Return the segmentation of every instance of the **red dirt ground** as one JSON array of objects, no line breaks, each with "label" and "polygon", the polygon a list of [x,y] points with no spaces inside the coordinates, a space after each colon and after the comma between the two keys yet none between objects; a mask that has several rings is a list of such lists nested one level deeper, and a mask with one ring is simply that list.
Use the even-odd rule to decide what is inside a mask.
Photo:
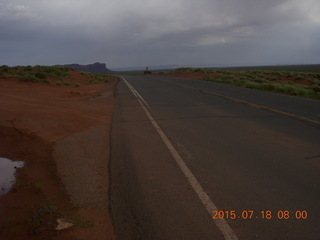
[{"label": "red dirt ground", "polygon": [[[0,197],[0,239],[10,240],[15,239],[57,239],[61,240],[80,239],[115,239],[113,229],[108,212],[108,202],[104,202],[100,205],[96,203],[107,198],[98,195],[77,202],[81,194],[68,191],[66,186],[78,183],[62,175],[64,164],[70,164],[85,173],[90,171],[86,168],[86,157],[90,160],[90,156],[83,157],[65,158],[61,157],[61,145],[69,142],[64,140],[72,137],[73,147],[64,146],[63,152],[70,155],[69,151],[75,151],[81,153],[83,146],[77,143],[81,140],[87,150],[94,149],[96,138],[100,141],[102,137],[94,138],[98,133],[90,129],[103,129],[103,136],[109,136],[110,131],[113,103],[113,89],[117,82],[117,78],[111,77],[107,83],[101,83],[92,85],[88,84],[90,77],[81,75],[78,71],[70,71],[71,77],[66,80],[72,84],[80,83],[80,87],[56,86],[44,83],[23,83],[16,79],[0,79],[0,156],[15,161],[25,161],[25,166],[17,171],[17,180],[12,190],[7,194]],[[103,176],[92,176],[95,180],[94,184],[85,186],[84,182],[91,180],[85,177],[79,181],[85,196],[91,189],[99,189],[107,195],[108,189],[108,182],[100,183],[108,178],[108,160],[109,154],[103,157],[95,156],[90,163],[94,169],[94,164],[99,161],[103,163]],[[69,219],[75,219],[76,226],[62,231],[54,230],[57,225],[56,221],[60,216]],[[109,138],[106,137],[104,145],[106,149],[104,153],[109,151]],[[77,174],[71,169],[66,174],[71,176]],[[90,139],[84,139],[88,131],[91,135]],[[62,161],[73,161],[67,163]]]}]

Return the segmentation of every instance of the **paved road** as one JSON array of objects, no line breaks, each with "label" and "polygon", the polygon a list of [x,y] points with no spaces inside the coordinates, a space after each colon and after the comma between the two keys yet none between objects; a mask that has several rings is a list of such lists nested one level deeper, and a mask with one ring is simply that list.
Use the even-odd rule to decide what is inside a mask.
[{"label": "paved road", "polygon": [[[111,211],[118,239],[263,239],[320,239],[320,115],[320,102],[316,101],[199,81],[151,76],[125,76],[126,81],[138,92],[145,102],[136,98],[123,79],[116,88],[116,102],[112,129],[111,176]],[[223,220],[213,220],[212,206],[224,212]],[[175,151],[187,170],[177,160]],[[300,215],[307,212],[308,216]]]}]

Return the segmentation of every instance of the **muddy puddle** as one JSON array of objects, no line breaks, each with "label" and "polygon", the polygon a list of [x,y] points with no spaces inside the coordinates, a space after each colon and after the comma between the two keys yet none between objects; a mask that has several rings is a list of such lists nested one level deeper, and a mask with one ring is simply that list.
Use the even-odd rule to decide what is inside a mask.
[{"label": "muddy puddle", "polygon": [[14,183],[15,183],[16,179],[15,174],[16,176],[16,169],[24,166],[24,162],[22,161],[12,161],[8,159],[4,158],[0,158],[0,196],[4,195],[10,191]]}]

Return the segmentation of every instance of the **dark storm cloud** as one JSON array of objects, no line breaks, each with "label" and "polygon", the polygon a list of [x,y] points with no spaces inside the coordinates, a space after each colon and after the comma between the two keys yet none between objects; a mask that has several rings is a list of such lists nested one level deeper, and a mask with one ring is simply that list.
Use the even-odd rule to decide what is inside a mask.
[{"label": "dark storm cloud", "polygon": [[21,64],[41,64],[106,62],[110,67],[180,64],[227,64],[231,65],[262,64],[319,63],[320,59],[320,54],[318,45],[320,33],[320,18],[318,13],[320,9],[320,3],[316,0],[272,0],[268,1],[246,0],[226,0],[222,1],[206,0],[178,0],[174,1],[164,0],[145,1],[141,0],[111,0],[107,1],[97,0],[63,0],[49,1],[31,0],[27,1],[17,0],[3,0],[0,6],[0,64],[16,65]]}]

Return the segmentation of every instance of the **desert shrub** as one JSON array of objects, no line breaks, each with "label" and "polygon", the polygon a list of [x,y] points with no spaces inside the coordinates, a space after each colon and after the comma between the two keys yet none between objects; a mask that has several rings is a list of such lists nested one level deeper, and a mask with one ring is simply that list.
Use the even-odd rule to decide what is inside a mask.
[{"label": "desert shrub", "polygon": [[228,76],[214,77],[206,76],[202,78],[202,80],[215,82],[220,83],[233,83],[233,79],[232,81],[233,78],[231,78]]},{"label": "desert shrub", "polygon": [[94,78],[95,76],[95,74],[89,72],[85,72],[84,71],[80,72],[81,75]]},{"label": "desert shrub", "polygon": [[293,95],[299,95],[298,92],[298,88],[296,86],[290,85],[283,85],[284,89],[284,93],[290,94]]},{"label": "desert shrub", "polygon": [[248,79],[254,79],[255,78],[254,75],[253,75],[250,73],[245,73],[247,74],[243,74],[245,78],[246,77]]},{"label": "desert shrub", "polygon": [[56,86],[62,86],[62,82],[61,81],[57,81],[53,84]]},{"label": "desert shrub", "polygon": [[231,71],[223,71],[223,74],[226,75],[232,75],[234,73]]},{"label": "desert shrub", "polygon": [[70,75],[67,69],[67,68],[60,66],[40,66],[38,65],[33,68],[36,72],[42,72],[46,74],[47,76],[49,75],[55,77],[70,77]]},{"label": "desert shrub", "polygon": [[244,86],[248,88],[259,89],[261,85],[260,84],[256,82],[249,81],[245,83]]},{"label": "desert shrub", "polygon": [[0,71],[6,73],[7,73],[11,70],[10,69],[7,65],[3,65],[0,67]]},{"label": "desert shrub", "polygon": [[274,89],[276,92],[285,93],[285,87],[281,84],[275,83],[274,86],[275,88]]},{"label": "desert shrub", "polygon": [[204,68],[196,68],[192,69],[194,71],[192,72],[196,72],[207,73],[212,72],[212,70]]},{"label": "desert shrub", "polygon": [[312,89],[314,93],[320,93],[320,86],[318,85],[312,85],[312,86],[308,88]]},{"label": "desert shrub", "polygon": [[44,67],[41,67],[41,71],[48,73],[52,73],[52,72],[56,71],[55,67],[46,66],[42,66]]},{"label": "desert shrub", "polygon": [[40,80],[40,82],[45,83],[49,83],[51,82],[47,79],[42,79],[44,80]]},{"label": "desert shrub", "polygon": [[66,72],[70,71],[74,71],[74,69],[67,66],[60,66],[58,65],[53,67],[58,71]]},{"label": "desert shrub", "polygon": [[235,78],[234,76],[230,75],[222,75],[221,77],[220,75],[220,80],[227,83],[231,83]]},{"label": "desert shrub", "polygon": [[258,77],[256,78],[254,78],[253,81],[259,83],[263,83],[266,81],[262,78]]},{"label": "desert shrub", "polygon": [[25,69],[23,70],[31,72],[33,69],[33,67],[29,65],[23,68]]},{"label": "desert shrub", "polygon": [[275,90],[276,87],[274,83],[268,82],[266,83],[262,83],[261,85],[261,89],[268,90],[270,91]]},{"label": "desert shrub", "polygon": [[104,75],[96,75],[96,79],[100,81],[101,82],[107,82],[106,76]]},{"label": "desert shrub", "polygon": [[189,67],[184,69],[188,72],[195,72],[195,68],[194,68]]},{"label": "desert shrub", "polygon": [[80,85],[81,84],[77,83],[76,82],[75,87],[80,87]]},{"label": "desert shrub", "polygon": [[37,77],[32,74],[26,74],[18,76],[18,79],[23,82],[36,82],[38,81]]},{"label": "desert shrub", "polygon": [[96,84],[106,82],[108,82],[108,80],[107,80],[105,75],[99,74],[93,74],[92,77],[93,75],[93,80],[92,78],[89,82],[89,84]]},{"label": "desert shrub", "polygon": [[320,85],[320,80],[316,79],[312,79],[311,82],[315,85]]},{"label": "desert shrub", "polygon": [[195,70],[195,68],[181,67],[183,68],[178,68],[173,71],[174,72],[178,73],[183,72],[194,72]]},{"label": "desert shrub", "polygon": [[70,86],[72,84],[69,82],[65,81],[61,83],[65,86]]},{"label": "desert shrub", "polygon": [[100,81],[96,79],[92,79],[94,80],[90,80],[89,83],[92,84],[96,84],[100,83]]},{"label": "desert shrub", "polygon": [[54,70],[56,71],[52,71],[51,74],[52,75],[56,77],[62,77],[69,78],[70,77],[70,73],[69,72]]},{"label": "desert shrub", "polygon": [[281,84],[274,84],[275,88],[274,90],[277,92],[284,93],[297,96],[310,96],[314,94],[316,92],[312,89],[308,89],[301,85],[297,85]]},{"label": "desert shrub", "polygon": [[246,82],[246,80],[241,78],[239,79],[237,79],[233,80],[233,83],[237,86],[244,86]]},{"label": "desert shrub", "polygon": [[34,74],[35,76],[36,77],[43,80],[47,78],[47,74],[44,72],[37,72]]},{"label": "desert shrub", "polygon": [[288,77],[294,77],[295,75],[295,73],[293,72],[289,72],[285,75]]}]

